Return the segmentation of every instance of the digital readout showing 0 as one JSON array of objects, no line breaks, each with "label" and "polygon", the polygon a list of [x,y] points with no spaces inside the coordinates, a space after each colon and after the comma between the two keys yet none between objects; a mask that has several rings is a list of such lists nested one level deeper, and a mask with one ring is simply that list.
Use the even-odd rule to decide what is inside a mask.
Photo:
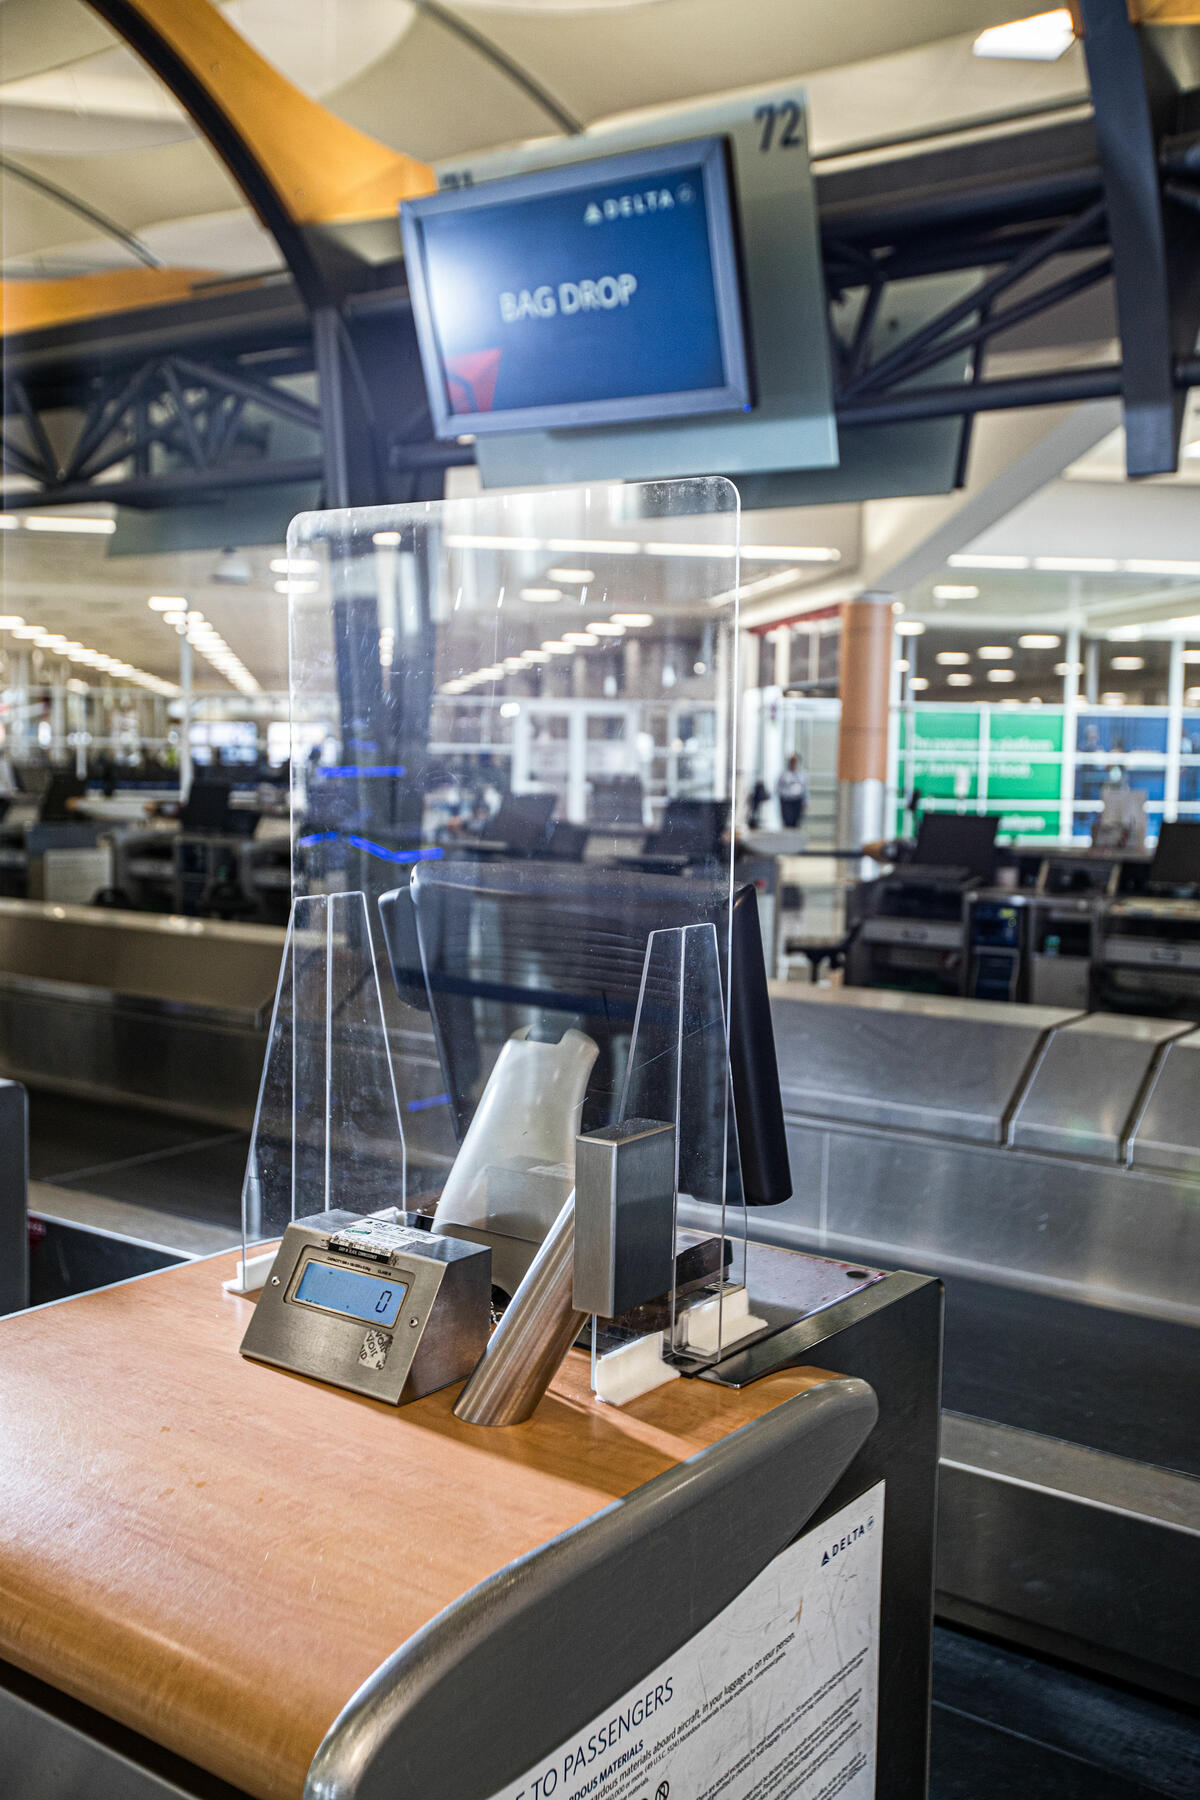
[{"label": "digital readout showing 0", "polygon": [[317,1260],[309,1260],[293,1295],[295,1300],[332,1312],[344,1314],[363,1321],[388,1327],[394,1326],[408,1290],[406,1283],[388,1280]]}]

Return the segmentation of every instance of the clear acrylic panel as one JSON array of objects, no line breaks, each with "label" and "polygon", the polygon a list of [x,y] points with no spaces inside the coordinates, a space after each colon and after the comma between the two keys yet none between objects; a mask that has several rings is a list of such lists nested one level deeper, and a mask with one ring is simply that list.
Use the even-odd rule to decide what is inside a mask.
[{"label": "clear acrylic panel", "polygon": [[[718,477],[302,515],[290,530],[294,892],[297,898],[362,894],[381,977],[384,1018],[407,1149],[409,1206],[433,1212],[437,1228],[491,1243],[496,1284],[511,1293],[572,1188],[575,1136],[620,1119],[648,949],[653,934],[704,926],[708,944],[676,959],[695,988],[727,979],[737,679],[738,498],[732,484]],[[689,1143],[681,1167],[708,1172],[695,1199],[718,1232],[737,1149],[715,1160]],[[708,990],[709,1036],[725,1015]]]},{"label": "clear acrylic panel", "polygon": [[338,1208],[364,1213],[405,1205],[407,1159],[364,894],[355,892],[298,897],[292,905],[242,1194],[244,1261],[255,1244],[277,1239],[292,1219]]}]

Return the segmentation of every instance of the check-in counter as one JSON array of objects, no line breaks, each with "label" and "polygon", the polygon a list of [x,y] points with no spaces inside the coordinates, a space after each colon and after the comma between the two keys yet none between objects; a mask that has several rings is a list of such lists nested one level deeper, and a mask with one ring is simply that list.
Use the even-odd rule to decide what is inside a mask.
[{"label": "check-in counter", "polygon": [[253,1114],[285,933],[277,928],[6,899],[0,903],[0,1074],[26,1083],[93,1098],[162,1107],[181,1115],[236,1127],[248,1127]]},{"label": "check-in counter", "polygon": [[1187,1021],[776,982],[771,999],[795,1197],[783,1207],[749,1215],[752,1234],[766,1241],[936,1273],[947,1282],[947,1352],[939,1536],[939,1612],[960,1623],[1037,1646],[1194,1702],[1200,1695],[1200,1659],[1190,1602],[1200,1524],[1200,1469],[1194,1422],[1200,1408],[1200,1285],[1200,1032]]}]

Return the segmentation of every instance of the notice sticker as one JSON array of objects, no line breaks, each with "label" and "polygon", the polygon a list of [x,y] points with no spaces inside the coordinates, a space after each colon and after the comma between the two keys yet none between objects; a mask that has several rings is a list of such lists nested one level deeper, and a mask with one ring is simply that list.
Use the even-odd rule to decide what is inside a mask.
[{"label": "notice sticker", "polygon": [[767,1800],[871,1800],[875,1787],[884,1483],[880,1483],[780,1554],[747,1589],[693,1639],[494,1800]]},{"label": "notice sticker", "polygon": [[384,1370],[392,1341],[390,1334],[370,1329],[365,1335],[358,1357],[359,1363],[375,1370]]}]

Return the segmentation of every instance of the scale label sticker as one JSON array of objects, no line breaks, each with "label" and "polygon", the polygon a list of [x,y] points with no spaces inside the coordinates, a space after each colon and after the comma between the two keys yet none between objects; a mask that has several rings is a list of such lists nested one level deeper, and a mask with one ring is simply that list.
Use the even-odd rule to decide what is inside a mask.
[{"label": "scale label sticker", "polygon": [[359,1363],[375,1370],[381,1370],[385,1367],[392,1340],[391,1336],[387,1333],[370,1330],[365,1335],[358,1357]]},{"label": "scale label sticker", "polygon": [[666,1661],[493,1800],[836,1800],[870,1800],[875,1792],[884,1485],[882,1481],[780,1554],[723,1612]]}]

